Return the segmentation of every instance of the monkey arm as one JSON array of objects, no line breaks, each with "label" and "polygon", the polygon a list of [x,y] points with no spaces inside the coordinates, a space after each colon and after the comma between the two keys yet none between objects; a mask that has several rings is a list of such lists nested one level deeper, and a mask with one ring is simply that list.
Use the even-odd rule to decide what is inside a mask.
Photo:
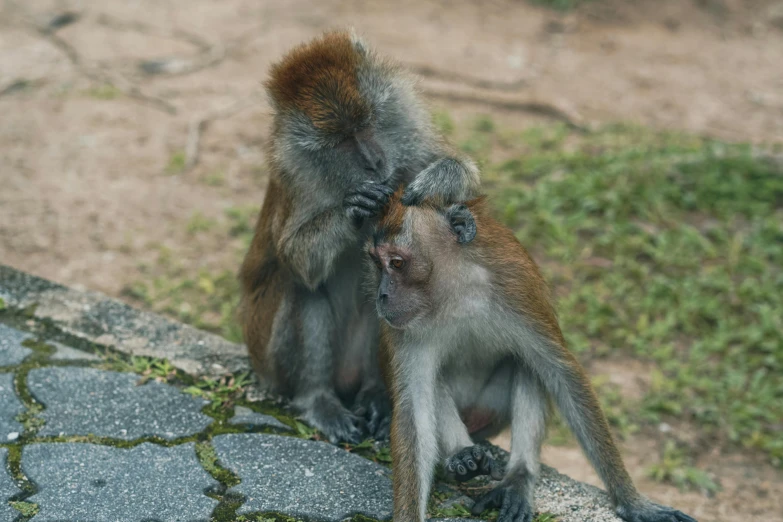
[{"label": "monkey arm", "polygon": [[438,416],[438,427],[440,454],[445,457],[450,457],[462,449],[474,445],[467,428],[461,418],[457,407],[453,398],[446,387],[441,385],[437,387],[436,396],[436,400]]},{"label": "monkey arm", "polygon": [[616,506],[635,503],[641,498],[624,466],[620,453],[613,440],[608,424],[597,397],[581,365],[567,349],[555,341],[538,338],[541,340],[524,349],[524,357],[529,368],[533,370],[561,412],[589,460],[609,491],[610,496]]},{"label": "monkey arm", "polygon": [[627,522],[697,522],[692,517],[673,508],[654,503],[640,494],[635,487],[623,463],[619,451],[614,442],[606,419],[601,409],[596,395],[583,369],[573,355],[561,344],[550,340],[547,352],[539,348],[528,351],[533,355],[528,359],[534,366],[547,391],[553,396],[556,403],[581,445],[586,455],[606,486],[619,516]]},{"label": "monkey arm", "polygon": [[314,290],[332,274],[337,259],[351,243],[357,240],[357,229],[348,221],[341,207],[333,207],[311,216],[293,215],[285,225],[276,245],[278,255],[285,260],[301,283],[311,290]]},{"label": "monkey arm", "polygon": [[394,522],[424,522],[432,478],[438,455],[436,415],[436,395],[435,386],[436,376],[435,361],[426,346],[409,346],[409,352],[402,358],[398,352],[394,354],[395,383],[392,390],[394,407],[392,416],[391,439],[392,456],[394,463]]},{"label": "monkey arm", "polygon": [[441,203],[448,204],[465,201],[474,197],[478,194],[480,183],[479,171],[476,165],[468,158],[463,158],[440,151],[438,154],[433,154],[434,160],[425,168],[419,172],[407,187],[401,202],[406,205],[417,205],[427,198],[432,197],[439,199]]}]

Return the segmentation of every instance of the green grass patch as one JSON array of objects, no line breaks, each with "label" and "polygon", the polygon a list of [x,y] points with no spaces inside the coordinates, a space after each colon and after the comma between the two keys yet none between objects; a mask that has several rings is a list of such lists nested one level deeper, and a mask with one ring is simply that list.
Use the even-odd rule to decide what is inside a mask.
[{"label": "green grass patch", "polygon": [[567,11],[574,8],[583,3],[590,0],[531,0],[531,4],[538,5],[561,11]]},{"label": "green grass patch", "polygon": [[[747,145],[724,143],[689,135],[614,124],[588,133],[574,132],[562,125],[536,127],[519,132],[501,128],[486,116],[457,127],[447,113],[435,114],[435,123],[483,165],[484,184],[502,221],[509,225],[538,261],[552,285],[564,332],[570,345],[582,361],[611,356],[647,361],[656,369],[646,376],[649,384],[638,401],[625,398],[619,389],[596,380],[602,401],[612,423],[623,436],[664,421],[684,421],[699,430],[699,441],[750,448],[763,452],[776,465],[783,463],[783,440],[780,429],[783,407],[783,173],[779,164]],[[234,265],[213,271],[176,265],[163,251],[154,276],[131,287],[127,291],[149,307],[224,336],[233,341],[242,340],[235,313],[240,291],[235,275],[245,250],[237,250]],[[199,233],[232,235],[248,246],[258,207],[230,209],[226,214],[227,224]],[[655,473],[665,480],[679,480],[667,471]]]},{"label": "green grass patch", "polygon": [[213,219],[206,217],[202,213],[197,211],[192,215],[190,220],[187,225],[187,230],[189,234],[197,234],[203,232],[209,231],[217,226],[217,222]]},{"label": "green grass patch", "polygon": [[522,243],[532,250],[554,287],[563,329],[571,347],[583,360],[614,354],[655,362],[650,388],[638,408],[618,405],[617,413],[640,422],[657,422],[668,416],[693,422],[707,435],[765,452],[779,466],[783,458],[783,445],[778,422],[783,416],[783,172],[778,164],[748,146],[727,144],[674,133],[658,133],[634,127],[614,126],[586,135],[574,135],[560,128],[549,141],[527,132],[517,158],[486,166],[484,180],[502,219],[515,230]]},{"label": "green grass patch", "polygon": [[122,91],[114,85],[108,84],[98,86],[87,89],[86,94],[91,97],[100,100],[108,101],[109,100],[113,100],[122,96]]},{"label": "green grass patch", "polygon": [[178,174],[184,171],[185,167],[185,162],[186,160],[184,151],[177,151],[170,156],[168,163],[165,168],[165,172],[171,175]]},{"label": "green grass patch", "polygon": [[10,501],[9,505],[19,512],[24,517],[30,518],[35,516],[39,511],[39,507],[37,504],[24,501]]},{"label": "green grass patch", "polygon": [[682,490],[687,489],[696,489],[712,495],[719,490],[719,486],[714,482],[709,474],[704,471],[689,465],[686,448],[678,447],[674,441],[669,440],[665,444],[662,457],[658,462],[647,469],[648,476],[659,482],[669,482]]}]

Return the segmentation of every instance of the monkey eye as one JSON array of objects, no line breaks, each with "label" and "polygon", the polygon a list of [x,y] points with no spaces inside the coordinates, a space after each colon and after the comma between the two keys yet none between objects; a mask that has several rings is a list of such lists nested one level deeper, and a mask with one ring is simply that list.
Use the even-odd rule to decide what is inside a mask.
[{"label": "monkey eye", "polygon": [[348,136],[343,139],[337,144],[336,148],[342,149],[345,150],[352,148],[354,140],[352,136]]},{"label": "monkey eye", "polygon": [[390,260],[390,264],[394,269],[398,270],[401,270],[405,265],[405,261],[401,258],[393,258]]}]

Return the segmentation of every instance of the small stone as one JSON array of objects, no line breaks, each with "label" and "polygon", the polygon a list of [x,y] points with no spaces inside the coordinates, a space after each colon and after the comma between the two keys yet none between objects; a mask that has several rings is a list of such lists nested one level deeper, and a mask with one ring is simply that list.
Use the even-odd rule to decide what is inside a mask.
[{"label": "small stone", "polygon": [[67,520],[95,520],[139,522],[146,520],[173,521],[177,520],[208,521],[218,502],[204,495],[204,490],[220,486],[199,464],[193,442],[167,448],[149,443],[126,449],[80,443],[43,443],[27,445],[22,451],[22,470],[38,487],[37,492],[26,500],[40,505],[40,512],[34,517],[37,522],[51,522]]},{"label": "small stone", "polygon": [[207,401],[189,396],[170,385],[152,381],[139,385],[140,376],[130,373],[122,373],[89,368],[43,368],[32,370],[28,376],[28,388],[35,398],[47,406],[41,414],[46,423],[37,434],[42,436],[75,435],[92,435],[130,440],[148,436],[158,436],[169,440],[200,432],[213,421],[200,411]]},{"label": "small stone", "polygon": [[75,361],[84,360],[89,361],[100,360],[100,358],[94,354],[67,346],[57,342],[46,342],[52,345],[56,348],[56,352],[50,356],[51,360]]},{"label": "small stone", "polygon": [[7,436],[7,440],[12,441],[16,440],[19,436],[19,432],[9,432]]},{"label": "small stone", "polygon": [[391,481],[385,468],[368,460],[326,443],[276,435],[254,434],[231,434],[214,437],[213,443],[220,462],[239,476],[242,482],[228,491],[245,496],[247,500],[237,511],[237,515],[254,512],[278,512],[292,517],[328,521],[340,521],[358,514],[381,520],[389,519],[392,514]]},{"label": "small stone", "polygon": [[292,431],[291,428],[272,416],[255,412],[249,408],[241,406],[235,406],[234,411],[234,415],[228,422],[234,425],[240,424],[261,427],[265,427],[272,428],[283,431]]},{"label": "small stone", "polygon": [[[14,375],[9,373],[4,374],[0,374],[0,437],[4,437],[8,440],[14,440],[25,428],[15,419],[19,414],[25,411],[25,409],[15,392],[14,381]],[[17,436],[12,439],[10,436],[14,434]]]},{"label": "small stone", "polygon": [[0,366],[10,366],[19,364],[28,356],[32,353],[32,350],[22,345],[22,341],[31,336],[26,333],[4,325],[0,323]]}]

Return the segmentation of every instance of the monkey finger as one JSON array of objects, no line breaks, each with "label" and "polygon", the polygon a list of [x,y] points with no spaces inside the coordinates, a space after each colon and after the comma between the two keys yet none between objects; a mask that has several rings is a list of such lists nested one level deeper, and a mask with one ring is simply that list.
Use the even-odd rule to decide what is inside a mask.
[{"label": "monkey finger", "polygon": [[355,193],[380,202],[384,204],[390,197],[392,193],[388,187],[387,187],[373,183],[368,185],[366,184],[359,188]]},{"label": "monkey finger", "polygon": [[360,207],[348,207],[347,212],[348,216],[356,220],[372,217],[375,213]]},{"label": "monkey finger", "polygon": [[373,432],[374,438],[379,441],[384,441],[389,440],[390,434],[391,420],[389,416],[385,416],[379,423],[377,427]]},{"label": "monkey finger", "polygon": [[519,513],[520,505],[512,501],[511,495],[506,494],[504,497],[503,502],[499,511],[497,522],[515,522],[518,511]]},{"label": "monkey finger", "polygon": [[485,455],[485,451],[478,445],[474,445],[472,448],[472,454],[473,458],[477,461],[481,461],[483,460]]},{"label": "monkey finger", "polygon": [[381,206],[378,200],[370,198],[362,194],[353,194],[345,197],[345,203],[350,206],[362,207],[368,210],[376,210]]}]

